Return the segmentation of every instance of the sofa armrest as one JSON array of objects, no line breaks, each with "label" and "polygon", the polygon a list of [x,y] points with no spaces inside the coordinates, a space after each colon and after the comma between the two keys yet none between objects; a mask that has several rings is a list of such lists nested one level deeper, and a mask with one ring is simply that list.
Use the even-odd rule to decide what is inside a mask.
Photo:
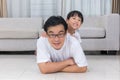
[{"label": "sofa armrest", "polygon": [[[119,26],[120,28],[119,22],[120,22],[119,18],[119,14],[109,14],[111,15],[106,15],[105,20],[106,36],[106,40],[108,44],[109,45],[110,44],[111,45],[114,44],[112,45],[117,45],[117,47],[119,47],[118,43],[119,45]],[[109,43],[111,42],[111,44]]]},{"label": "sofa armrest", "polygon": [[[113,37],[112,38],[117,36],[118,38],[119,34],[119,25],[120,27],[119,22],[119,14],[109,14],[111,15],[106,15],[106,20],[105,24],[106,32],[106,37],[111,37],[109,38]],[[108,33],[110,34],[107,34]]]}]

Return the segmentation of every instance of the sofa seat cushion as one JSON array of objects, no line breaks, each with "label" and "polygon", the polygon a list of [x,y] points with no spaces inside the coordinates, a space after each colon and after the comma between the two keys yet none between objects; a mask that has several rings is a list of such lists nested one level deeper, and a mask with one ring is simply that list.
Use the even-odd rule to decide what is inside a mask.
[{"label": "sofa seat cushion", "polygon": [[104,28],[102,27],[81,27],[79,30],[81,37],[82,38],[104,38],[106,34],[106,32]]},{"label": "sofa seat cushion", "polygon": [[42,27],[42,19],[40,18],[2,18],[4,19],[0,19],[0,38],[5,38],[3,39],[10,38],[32,38],[30,39],[34,38],[38,38],[39,36],[40,27]]},{"label": "sofa seat cushion", "polygon": [[0,38],[5,38],[3,39],[8,38],[38,38],[38,31],[37,31],[34,29],[32,29],[28,28],[30,29],[20,28],[14,29],[16,28],[10,28],[12,29],[6,28],[8,29],[0,29]]}]

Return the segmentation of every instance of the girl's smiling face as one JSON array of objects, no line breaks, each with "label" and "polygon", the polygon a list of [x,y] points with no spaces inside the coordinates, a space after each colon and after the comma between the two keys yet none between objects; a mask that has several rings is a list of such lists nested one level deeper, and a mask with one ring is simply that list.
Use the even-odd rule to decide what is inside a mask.
[{"label": "girl's smiling face", "polygon": [[68,25],[68,30],[77,30],[79,27],[80,29],[80,27],[82,23],[81,18],[79,16],[75,15],[73,16],[66,20],[66,21]]}]

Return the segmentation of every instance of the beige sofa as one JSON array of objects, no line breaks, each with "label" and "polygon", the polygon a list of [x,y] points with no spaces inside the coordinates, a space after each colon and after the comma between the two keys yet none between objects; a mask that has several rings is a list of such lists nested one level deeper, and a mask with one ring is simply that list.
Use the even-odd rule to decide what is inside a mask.
[{"label": "beige sofa", "polygon": [[0,51],[28,51],[35,50],[36,48],[36,42],[39,36],[39,33],[43,24],[43,22],[42,18],[0,18]]},{"label": "beige sofa", "polygon": [[97,16],[93,16],[85,17],[84,23],[83,24],[79,31],[82,38],[82,45],[84,50],[87,51],[114,51],[112,52],[117,51],[119,50],[120,39],[119,38],[120,33],[119,35],[120,29],[119,30],[120,26],[120,15],[118,14],[109,14],[111,15]]},{"label": "beige sofa", "polygon": [[[82,38],[82,46],[85,51],[118,51],[120,47],[119,46],[120,42],[119,35],[120,30],[119,32],[120,23],[119,25],[120,20],[119,19],[119,15],[117,14],[109,14],[111,15],[97,16],[92,16],[86,17],[84,18],[84,22],[82,26],[79,31]],[[0,51],[28,51],[35,50],[36,48],[36,42],[39,36],[41,31],[41,27],[43,26],[43,22],[42,18],[0,18]]]}]

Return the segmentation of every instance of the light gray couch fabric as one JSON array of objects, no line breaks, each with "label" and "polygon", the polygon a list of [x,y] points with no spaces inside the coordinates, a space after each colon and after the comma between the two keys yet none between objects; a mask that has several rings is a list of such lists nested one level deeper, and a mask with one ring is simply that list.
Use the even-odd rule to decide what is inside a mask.
[{"label": "light gray couch fabric", "polygon": [[[109,51],[113,50],[118,51],[120,47],[120,28],[120,15],[118,14],[108,14],[110,15],[98,16],[89,16],[84,18],[84,22],[79,30],[80,36],[81,34],[82,41],[81,45],[85,51],[98,51],[105,50]],[[44,20],[41,18],[0,18],[0,51],[25,51],[36,50],[36,44],[37,40],[39,37],[42,30],[43,22]]]},{"label": "light gray couch fabric", "polygon": [[119,40],[120,32],[120,15],[118,14],[108,14],[110,15],[98,16],[93,16],[85,17],[85,18],[84,22],[79,31],[80,34],[82,38],[82,45],[84,50],[93,51],[98,51],[105,50],[110,51],[114,50],[117,51],[119,50],[120,38]]},{"label": "light gray couch fabric", "polygon": [[0,51],[26,51],[35,50],[36,48],[36,44],[38,37],[39,39],[39,34],[43,25],[43,19],[41,18],[0,18]]}]

